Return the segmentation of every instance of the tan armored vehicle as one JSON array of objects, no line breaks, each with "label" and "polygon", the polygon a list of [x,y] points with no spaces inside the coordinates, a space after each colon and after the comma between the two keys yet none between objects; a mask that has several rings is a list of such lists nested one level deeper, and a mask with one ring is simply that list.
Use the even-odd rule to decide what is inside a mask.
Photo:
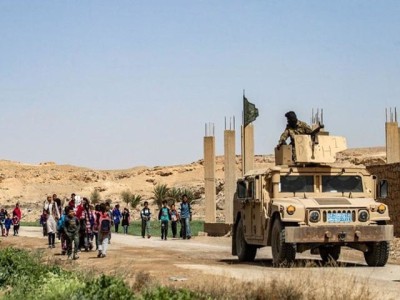
[{"label": "tan armored vehicle", "polygon": [[[271,246],[274,265],[291,264],[295,259],[296,253],[301,253],[310,249],[312,254],[319,254],[323,261],[338,260],[342,247],[346,246],[363,252],[366,263],[370,266],[384,266],[387,262],[389,254],[389,241],[393,239],[393,225],[387,225],[389,218],[387,205],[376,201],[377,193],[385,192],[385,183],[381,184],[362,167],[335,167],[336,153],[347,149],[344,137],[330,136],[323,132],[310,135],[295,135],[295,148],[292,154],[292,146],[285,145],[275,150],[276,166],[268,169],[250,171],[237,182],[237,190],[234,200],[234,219],[232,243],[232,255],[237,255],[240,261],[254,261],[258,247]],[[292,157],[297,158],[294,163]]]}]

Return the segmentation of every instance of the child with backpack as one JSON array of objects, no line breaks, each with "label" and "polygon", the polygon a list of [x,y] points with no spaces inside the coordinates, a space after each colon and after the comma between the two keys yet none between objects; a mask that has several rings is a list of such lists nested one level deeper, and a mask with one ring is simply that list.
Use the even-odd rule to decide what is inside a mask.
[{"label": "child with backpack", "polygon": [[17,215],[16,214],[13,218],[12,223],[13,221],[14,236],[18,236],[19,233],[20,221]]},{"label": "child with backpack", "polygon": [[145,238],[145,234],[147,231],[147,237],[149,238],[151,237],[150,230],[150,226],[151,212],[149,208],[148,207],[148,201],[145,201],[144,203],[144,207],[141,211],[140,215],[142,220],[141,229],[142,237]]},{"label": "child with backpack", "polygon": [[13,225],[13,220],[10,218],[10,214],[8,214],[4,222],[5,228],[5,236],[8,236],[9,235],[9,231],[11,227],[12,223]]},{"label": "child with backpack", "polygon": [[1,235],[4,236],[5,236],[5,222],[7,215],[7,211],[3,208],[1,208],[0,213],[0,219]]},{"label": "child with backpack", "polygon": [[167,240],[168,230],[168,224],[171,218],[171,214],[170,210],[167,206],[167,202],[165,199],[162,203],[163,206],[162,207],[159,212],[158,218],[161,222],[161,239]]},{"label": "child with backpack", "polygon": [[112,224],[110,216],[104,204],[101,204],[100,209],[101,213],[99,219],[99,230],[98,235],[99,235],[98,239],[99,243],[99,251],[97,256],[98,258],[102,258],[106,257],[109,241]]},{"label": "child with backpack", "polygon": [[57,231],[59,238],[61,242],[61,255],[65,255],[67,252],[67,238],[63,228],[66,215],[65,209],[60,218],[57,222]]},{"label": "child with backpack", "polygon": [[[75,260],[79,258],[77,254],[79,246],[79,236],[80,222],[76,216],[75,215],[75,211],[68,206],[65,209],[65,213],[66,215],[63,224],[63,228],[65,235],[66,233],[67,247],[67,251],[68,259],[73,259]],[[72,244],[74,244],[73,255],[72,254]]]}]

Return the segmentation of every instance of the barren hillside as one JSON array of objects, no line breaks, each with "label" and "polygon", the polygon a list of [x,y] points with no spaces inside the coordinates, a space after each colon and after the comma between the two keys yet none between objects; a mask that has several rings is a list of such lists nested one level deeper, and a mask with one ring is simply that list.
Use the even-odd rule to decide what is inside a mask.
[{"label": "barren hillside", "polygon": [[[97,170],[53,163],[44,163],[37,165],[1,160],[0,165],[0,205],[10,209],[16,202],[20,202],[24,212],[26,220],[33,220],[37,219],[46,196],[55,193],[62,199],[66,199],[73,192],[81,196],[89,197],[95,189],[99,191],[103,200],[111,199],[113,204],[121,202],[120,192],[128,190],[133,193],[142,195],[144,199],[150,199],[153,195],[152,191],[157,184],[166,184],[170,187],[182,187],[191,189],[198,198],[195,207],[195,218],[204,218],[203,206],[204,190],[203,180],[204,176],[202,160],[185,165],[157,167],[139,167],[123,170]],[[347,165],[354,164],[374,164],[385,163],[385,150],[382,146],[375,148],[351,149],[345,151],[338,156],[338,163]],[[224,160],[220,155],[216,160],[217,196],[218,218],[223,219],[223,206]],[[255,168],[263,168],[274,165],[274,155],[265,156],[256,156]],[[241,175],[241,158],[237,156],[237,176]]]}]

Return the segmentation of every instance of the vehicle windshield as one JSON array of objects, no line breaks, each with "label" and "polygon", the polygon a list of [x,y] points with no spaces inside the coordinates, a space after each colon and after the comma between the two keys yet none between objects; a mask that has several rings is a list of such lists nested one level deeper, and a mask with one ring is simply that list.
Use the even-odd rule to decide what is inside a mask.
[{"label": "vehicle windshield", "polygon": [[362,178],[359,176],[347,176],[341,175],[339,176],[322,176],[322,192],[363,192]]},{"label": "vehicle windshield", "polygon": [[314,190],[314,176],[310,175],[306,176],[281,176],[280,179],[280,192],[313,192]]}]

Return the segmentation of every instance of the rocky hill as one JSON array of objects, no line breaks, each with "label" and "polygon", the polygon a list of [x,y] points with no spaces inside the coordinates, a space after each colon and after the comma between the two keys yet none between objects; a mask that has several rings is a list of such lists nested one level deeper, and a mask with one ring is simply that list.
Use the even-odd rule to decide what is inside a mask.
[{"label": "rocky hill", "polygon": [[[16,201],[20,203],[27,221],[37,219],[46,196],[55,193],[62,199],[67,199],[72,192],[83,197],[90,197],[93,191],[97,190],[103,200],[110,199],[113,204],[122,203],[121,192],[128,190],[135,194],[142,195],[142,200],[152,200],[154,187],[158,184],[165,184],[169,187],[184,188],[192,190],[197,198],[194,205],[195,213],[195,218],[202,219],[204,215],[204,180],[203,161],[201,160],[186,165],[147,167],[139,167],[123,170],[98,170],[66,165],[58,165],[52,162],[43,163],[36,165],[2,160],[0,164],[0,205],[8,209],[15,206]],[[379,164],[385,162],[385,150],[382,146],[375,148],[351,149],[345,151],[338,156],[338,163],[345,165],[360,164]],[[218,219],[224,219],[223,209],[224,205],[223,187],[224,183],[224,159],[220,155],[216,160],[217,196],[217,213]],[[255,168],[264,168],[274,165],[274,155],[255,156]],[[241,175],[241,160],[239,155],[236,160],[237,164],[237,176]]]}]

